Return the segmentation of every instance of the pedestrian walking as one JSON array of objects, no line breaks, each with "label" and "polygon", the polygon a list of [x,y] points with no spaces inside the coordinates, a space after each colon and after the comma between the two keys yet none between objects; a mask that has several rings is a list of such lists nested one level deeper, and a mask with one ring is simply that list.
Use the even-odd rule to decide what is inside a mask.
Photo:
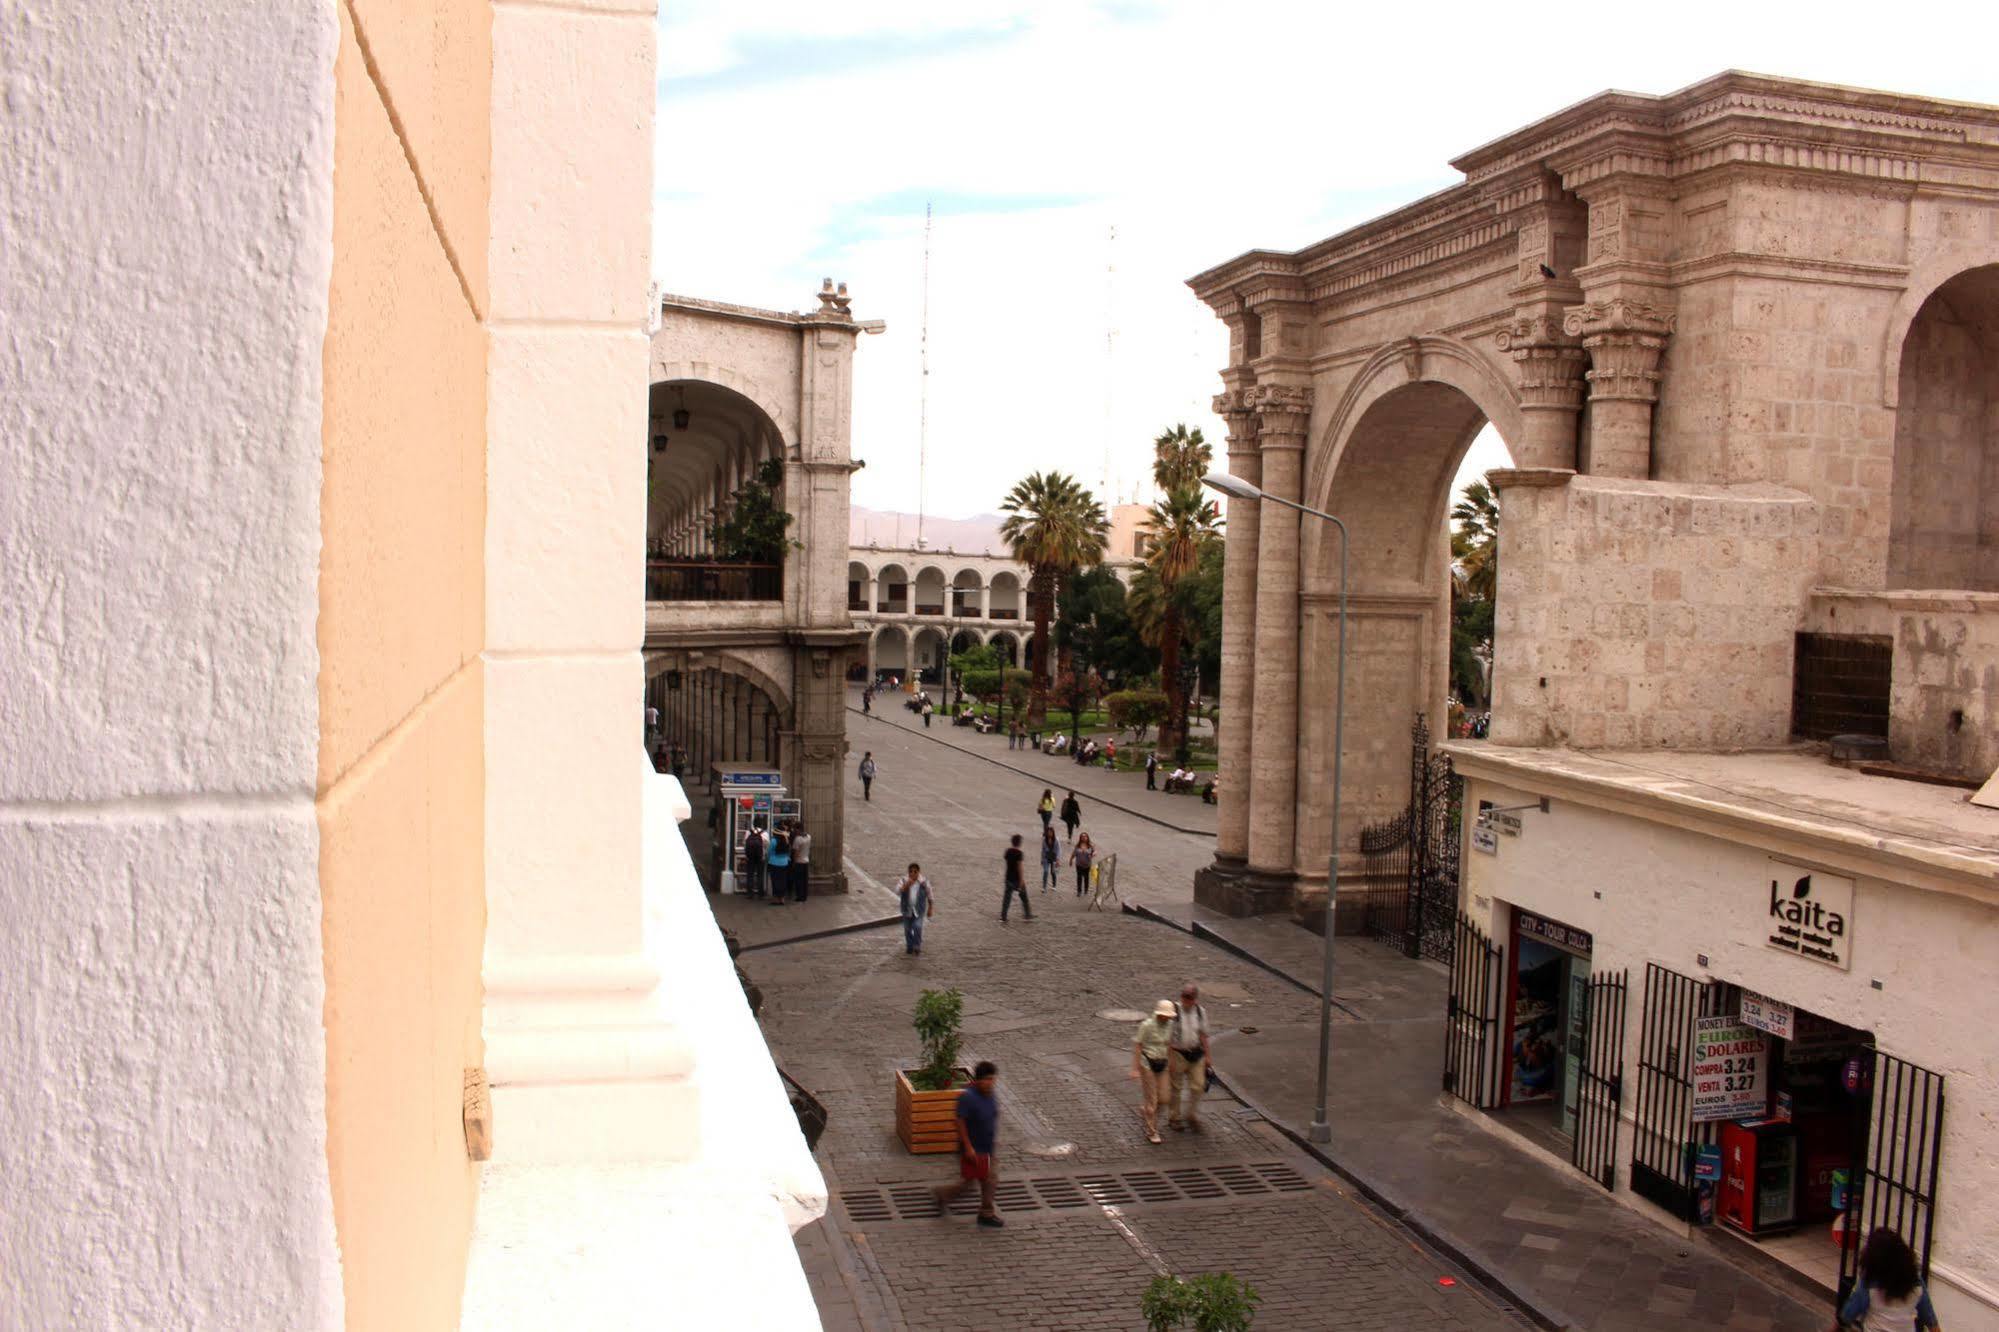
[{"label": "pedestrian walking", "polygon": [[911,862],[905,875],[898,885],[899,909],[905,936],[905,953],[915,955],[921,952],[924,926],[928,918],[934,915],[934,897],[930,883],[922,874],[919,863]]},{"label": "pedestrian walking", "polygon": [[793,900],[801,903],[807,900],[809,892],[809,871],[812,837],[801,823],[793,821],[790,850],[792,862],[791,874]]},{"label": "pedestrian walking", "polygon": [[921,713],[924,726],[928,729],[931,725],[933,706],[930,700],[926,697],[922,704]]},{"label": "pedestrian walking", "polygon": [[1032,916],[1029,898],[1024,885],[1024,857],[1021,834],[1012,834],[1010,844],[1003,857],[1004,865],[1003,898],[1000,918],[1005,924],[1013,896],[1017,893],[1021,899],[1024,919],[1031,920]]},{"label": "pedestrian walking", "polygon": [[1114,736],[1107,740],[1104,748],[1105,758],[1105,765],[1107,769],[1114,770],[1116,766],[1116,742]]},{"label": "pedestrian walking", "polygon": [[1940,1327],[1921,1278],[1918,1260],[1908,1244],[1891,1228],[1881,1226],[1870,1233],[1859,1257],[1859,1274],[1851,1294],[1838,1316],[1838,1327],[1869,1332],[1935,1332]]},{"label": "pedestrian walking", "polygon": [[1085,895],[1089,885],[1091,870],[1096,854],[1094,846],[1089,834],[1085,832],[1080,834],[1070,855],[1069,862],[1074,868],[1076,873],[1076,896],[1081,897]]},{"label": "pedestrian walking", "polygon": [[789,877],[791,860],[789,834],[783,826],[772,831],[768,839],[766,855],[766,862],[770,904],[785,906],[789,887]]},{"label": "pedestrian walking", "polygon": [[998,1107],[994,1090],[997,1067],[990,1061],[981,1061],[974,1066],[972,1082],[959,1093],[956,1104],[956,1124],[959,1140],[960,1171],[958,1181],[932,1190],[941,1208],[947,1208],[972,1182],[977,1182],[981,1191],[977,1225],[996,1228],[1005,1225],[996,1210],[996,1179],[995,1156]]},{"label": "pedestrian walking", "polygon": [[1160,1000],[1151,1017],[1140,1021],[1134,1035],[1132,1077],[1139,1081],[1141,1090],[1140,1113],[1149,1143],[1157,1144],[1162,1141],[1158,1128],[1159,1113],[1168,1106],[1170,1083],[1169,1078],[1170,1028],[1177,1011],[1171,1001]]},{"label": "pedestrian walking", "polygon": [[1061,861],[1061,849],[1054,830],[1051,826],[1044,828],[1040,851],[1041,877],[1040,887],[1042,892],[1050,892],[1059,877],[1059,868]]},{"label": "pedestrian walking", "polygon": [[1045,787],[1037,807],[1043,828],[1050,827],[1055,809],[1055,804],[1051,789]]},{"label": "pedestrian walking", "polygon": [[863,690],[862,701],[862,709],[864,716],[871,715],[872,707],[873,687],[869,686]]},{"label": "pedestrian walking", "polygon": [[1169,1034],[1169,1121],[1172,1128],[1203,1132],[1199,1111],[1211,1065],[1209,1054],[1209,1027],[1196,985],[1190,982],[1183,987]]},{"label": "pedestrian walking", "polygon": [[864,801],[871,801],[871,787],[877,772],[877,766],[870,751],[866,751],[859,765],[858,774],[864,789]]},{"label": "pedestrian walking", "polygon": [[1073,841],[1076,829],[1082,818],[1080,804],[1074,791],[1070,790],[1061,806],[1060,817],[1067,830],[1067,839]]},{"label": "pedestrian walking", "polygon": [[745,883],[742,890],[748,897],[759,898],[765,895],[767,878],[766,859],[768,846],[766,837],[762,829],[753,825],[744,838],[743,849],[745,868]]},{"label": "pedestrian walking", "polygon": [[1150,751],[1147,755],[1144,766],[1146,781],[1146,790],[1153,791],[1157,789],[1156,778],[1158,767],[1158,760],[1156,751]]}]

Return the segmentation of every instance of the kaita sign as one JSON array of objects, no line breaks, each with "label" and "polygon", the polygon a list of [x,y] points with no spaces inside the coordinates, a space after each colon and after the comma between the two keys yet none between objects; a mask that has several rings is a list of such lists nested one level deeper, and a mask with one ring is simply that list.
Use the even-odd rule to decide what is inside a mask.
[{"label": "kaita sign", "polygon": [[1854,881],[1850,878],[1772,860],[1767,894],[1766,945],[1844,969],[1849,968],[1853,913]]}]

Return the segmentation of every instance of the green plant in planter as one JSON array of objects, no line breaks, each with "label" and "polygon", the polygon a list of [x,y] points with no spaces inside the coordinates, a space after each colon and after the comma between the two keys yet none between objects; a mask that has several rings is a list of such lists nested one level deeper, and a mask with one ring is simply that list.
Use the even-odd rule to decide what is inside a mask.
[{"label": "green plant in planter", "polygon": [[960,1054],[963,995],[958,989],[924,990],[916,1003],[913,1024],[922,1043],[924,1060],[921,1067],[909,1075],[911,1086],[917,1091],[935,1091],[948,1089],[954,1082]]},{"label": "green plant in planter", "polygon": [[711,541],[718,560],[781,563],[789,550],[800,548],[800,543],[787,534],[794,517],[782,508],[783,466],[779,460],[769,459],[761,463],[753,477],[734,493],[727,518],[712,529]]},{"label": "green plant in planter", "polygon": [[1248,1332],[1261,1296],[1253,1288],[1230,1273],[1214,1273],[1183,1280],[1172,1276],[1155,1277],[1142,1296],[1141,1311],[1150,1332],[1172,1332],[1176,1329],[1191,1328],[1195,1332]]}]

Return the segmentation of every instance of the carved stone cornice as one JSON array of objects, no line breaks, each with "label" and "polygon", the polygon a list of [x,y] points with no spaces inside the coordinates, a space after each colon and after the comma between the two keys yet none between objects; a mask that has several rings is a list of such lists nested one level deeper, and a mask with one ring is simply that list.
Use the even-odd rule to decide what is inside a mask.
[{"label": "carved stone cornice", "polygon": [[1593,402],[1623,400],[1650,403],[1657,400],[1658,366],[1665,341],[1674,330],[1676,319],[1674,312],[1626,297],[1614,297],[1571,308],[1565,312],[1564,331],[1573,336],[1580,336],[1592,362],[1588,377]]},{"label": "carved stone cornice", "polygon": [[1254,406],[1250,400],[1252,390],[1247,388],[1229,388],[1213,397],[1212,410],[1226,423],[1231,450],[1253,447],[1256,435],[1256,419]]},{"label": "carved stone cornice", "polygon": [[1255,415],[1258,434],[1263,448],[1302,448],[1309,421],[1312,393],[1308,385],[1257,384],[1245,394]]}]

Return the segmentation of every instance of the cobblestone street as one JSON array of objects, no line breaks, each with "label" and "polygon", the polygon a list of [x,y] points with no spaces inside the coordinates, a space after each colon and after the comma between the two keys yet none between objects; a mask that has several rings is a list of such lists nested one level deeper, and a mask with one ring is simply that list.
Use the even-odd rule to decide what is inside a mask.
[{"label": "cobblestone street", "polygon": [[[1206,1104],[1207,1134],[1166,1133],[1160,1147],[1146,1144],[1136,1114],[1128,1040],[1138,1012],[1194,977],[1218,1027],[1305,1024],[1317,1013],[1312,997],[1208,945],[1116,911],[1090,911],[1066,886],[1034,895],[1035,919],[998,922],[999,855],[1008,833],[1037,834],[1036,797],[1064,775],[1061,760],[1026,754],[1049,771],[1040,782],[970,758],[888,720],[851,718],[855,753],[872,748],[882,769],[870,804],[851,790],[848,827],[856,890],[848,900],[778,908],[731,898],[717,909],[749,941],[893,912],[886,888],[910,859],[922,860],[940,899],[921,957],[906,956],[894,927],[746,953],[742,963],[764,991],[764,1028],[782,1067],[826,1102],[831,1123],[818,1152],[837,1194],[829,1219],[799,1237],[828,1328],[1139,1328],[1138,1296],[1155,1272],[1235,1271],[1263,1294],[1259,1328],[1522,1327],[1456,1268],[1370,1207],[1250,1111],[1219,1091]],[[892,1072],[915,1061],[909,1011],[920,989],[953,985],[966,992],[966,1062],[989,1057],[1000,1065],[1003,1232],[979,1231],[965,1214],[939,1220],[922,1187],[952,1175],[954,1157],[907,1155],[893,1137]],[[1108,808],[1084,794],[1086,831],[1121,858],[1120,885],[1153,901],[1187,895],[1211,843]]]},{"label": "cobblestone street", "polygon": [[[1037,797],[1075,774],[1087,832],[1118,859],[1120,894],[1185,927],[1202,923],[1294,977],[1316,978],[1319,940],[1280,918],[1228,921],[1191,903],[1192,873],[1211,856],[1211,838],[1188,830],[1183,798],[1145,792],[1141,779],[1078,771],[1072,763],[902,718],[891,709],[870,719],[852,713],[847,827],[852,894],[778,908],[736,897],[716,899],[717,914],[748,948],[740,962],[764,992],[763,1028],[781,1067],[825,1102],[831,1121],[817,1151],[836,1201],[797,1241],[828,1328],[1139,1328],[1138,1296],[1154,1272],[1235,1271],[1263,1294],[1260,1328],[1477,1327],[1550,1326],[1784,1332],[1824,1327],[1829,1311],[1754,1273],[1711,1238],[1681,1239],[1437,1097],[1444,974],[1369,940],[1340,940],[1331,1108],[1337,1175],[1221,1087],[1206,1105],[1210,1132],[1147,1145],[1137,1119],[1128,1040],[1138,1014],[1191,978],[1202,985],[1221,1077],[1296,1132],[1310,1120],[1318,999],[1285,979],[1175,927],[1079,902],[1072,885],[1033,894],[1035,919],[999,923],[1000,854],[1009,834],[1038,835]],[[1002,1232],[973,1228],[968,1194],[957,1217],[938,1219],[924,1186],[951,1177],[953,1157],[907,1155],[893,1136],[893,1071],[917,1061],[909,1011],[921,989],[953,986],[966,993],[965,1062],[990,1057],[1000,1066]],[[794,942],[783,941],[894,915],[890,886],[911,859],[922,861],[939,897],[921,957],[906,956],[895,925]],[[850,766],[871,749],[881,771],[866,803]],[[1433,1236],[1515,1294],[1499,1294],[1426,1240]],[[1419,1224],[1412,1230],[1366,1199],[1355,1178]]]}]

